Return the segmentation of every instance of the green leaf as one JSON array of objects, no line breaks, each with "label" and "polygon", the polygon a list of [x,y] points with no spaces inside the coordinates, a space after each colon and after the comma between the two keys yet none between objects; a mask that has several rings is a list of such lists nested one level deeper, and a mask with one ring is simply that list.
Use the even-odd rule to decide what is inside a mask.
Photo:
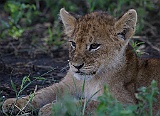
[{"label": "green leaf", "polygon": [[32,77],[35,78],[37,80],[45,80],[47,78],[41,77]]},{"label": "green leaf", "polygon": [[18,97],[17,94],[17,90],[15,85],[13,81],[11,79],[11,85],[16,94],[16,97]]},{"label": "green leaf", "polygon": [[6,21],[0,19],[0,21],[2,25],[2,27],[7,28],[11,27],[10,26]]}]

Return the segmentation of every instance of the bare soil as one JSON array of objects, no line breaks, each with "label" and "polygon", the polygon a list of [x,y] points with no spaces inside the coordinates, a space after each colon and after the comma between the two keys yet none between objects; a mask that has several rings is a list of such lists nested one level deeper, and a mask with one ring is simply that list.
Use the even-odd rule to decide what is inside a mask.
[{"label": "bare soil", "polygon": [[[12,86],[11,85],[11,79],[15,85],[17,89],[17,91],[19,90],[22,82],[22,80],[25,76],[29,77],[32,83],[23,91],[21,95],[26,95],[33,91],[36,85],[37,85],[38,89],[44,87],[48,86],[62,79],[65,75],[68,69],[68,51],[66,48],[66,43],[65,43],[60,46],[53,46],[55,45],[50,46],[44,45],[43,35],[44,30],[48,30],[45,28],[44,24],[40,25],[39,23],[37,27],[37,24],[33,29],[29,31],[25,31],[22,37],[16,40],[11,38],[8,38],[4,40],[0,40],[0,86],[1,96],[4,96],[6,100],[6,98],[15,97],[15,91],[14,91]],[[42,80],[34,79],[37,77],[43,77],[44,79]],[[44,28],[39,29],[42,25],[43,27]],[[33,38],[33,36],[35,37],[37,38]],[[26,84],[29,83],[28,81]]]}]

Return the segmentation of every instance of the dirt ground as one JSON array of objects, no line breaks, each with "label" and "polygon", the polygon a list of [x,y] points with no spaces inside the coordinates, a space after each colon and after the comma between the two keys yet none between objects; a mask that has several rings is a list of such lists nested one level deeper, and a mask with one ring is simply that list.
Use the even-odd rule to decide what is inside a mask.
[{"label": "dirt ground", "polygon": [[[11,79],[19,91],[22,80],[25,76],[29,76],[30,80],[33,81],[22,93],[21,95],[26,95],[33,91],[35,87],[36,84],[38,88],[38,89],[44,87],[48,86],[62,79],[65,75],[68,69],[68,51],[66,48],[66,43],[62,44],[62,45],[55,48],[54,46],[50,48],[45,49],[46,45],[42,45],[43,43],[43,39],[41,35],[42,33],[46,28],[39,30],[41,32],[37,32],[37,26],[36,24],[35,28],[28,32],[28,31],[24,32],[23,37],[17,40],[14,40],[10,38],[8,38],[0,41],[0,86],[1,96],[4,96],[6,100],[6,98],[15,97],[15,93],[11,85]],[[32,38],[34,33],[37,38],[41,38],[34,44],[35,40],[31,40],[31,36]],[[37,77],[42,77],[45,79],[41,80],[37,80],[35,78]],[[39,27],[43,25],[38,25],[38,29]],[[54,48],[53,50],[51,49]]]}]

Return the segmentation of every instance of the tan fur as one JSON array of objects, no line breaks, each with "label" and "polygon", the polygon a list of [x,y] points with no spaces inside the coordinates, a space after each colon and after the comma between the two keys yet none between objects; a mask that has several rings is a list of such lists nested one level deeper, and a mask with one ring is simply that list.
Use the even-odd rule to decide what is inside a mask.
[{"label": "tan fur", "polygon": [[[158,88],[160,88],[160,60],[156,59],[138,59],[132,51],[128,49],[128,45],[129,39],[134,34],[137,20],[137,16],[136,11],[132,9],[127,12],[119,19],[115,19],[106,13],[104,12],[95,12],[76,18],[69,14],[65,9],[60,9],[60,15],[65,28],[65,32],[69,38],[71,44],[69,58],[70,56],[70,68],[67,74],[61,82],[40,90],[36,94],[32,102],[32,105],[37,108],[43,107],[40,111],[41,115],[48,113],[50,108],[46,108],[44,105],[48,104],[55,100],[57,95],[58,91],[64,92],[66,90],[71,94],[77,96],[77,95],[85,97],[86,99],[91,97],[94,93],[99,92],[91,99],[96,100],[98,96],[102,95],[103,91],[103,86],[106,85],[108,86],[111,92],[117,100],[123,103],[127,104],[129,103],[134,104],[138,103],[135,97],[135,93],[137,92],[137,88],[144,86],[149,86],[154,78],[158,83]],[[4,112],[8,111],[7,106],[15,101],[15,99],[9,99],[4,102],[3,107]],[[156,110],[160,109],[160,97],[158,97],[158,101],[154,108]],[[24,106],[23,101],[25,100],[21,99],[17,101],[21,109]],[[82,88],[84,80],[86,78],[85,90],[83,95]],[[93,110],[92,105],[87,107]],[[23,98],[28,99],[28,96]],[[79,72],[78,70],[76,67],[79,67]],[[95,103],[94,101],[94,106],[96,106]]]}]

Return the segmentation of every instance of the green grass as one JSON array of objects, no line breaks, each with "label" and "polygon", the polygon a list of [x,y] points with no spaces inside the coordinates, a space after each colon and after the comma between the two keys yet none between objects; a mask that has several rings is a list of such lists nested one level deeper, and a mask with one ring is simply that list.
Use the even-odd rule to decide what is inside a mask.
[{"label": "green grass", "polygon": [[[153,103],[156,103],[156,98],[154,97],[160,94],[157,87],[157,83],[154,79],[149,87],[143,87],[138,89],[139,93],[135,95],[139,101],[140,102],[136,105],[130,105],[122,104],[115,99],[110,93],[107,87],[108,86],[104,86],[104,92],[102,96],[98,97],[98,100],[99,104],[95,111],[95,112],[97,115],[98,116],[134,116],[153,116],[153,112],[152,109]],[[57,115],[59,114],[63,116],[73,116],[77,115],[80,116],[84,116],[85,108],[84,108],[86,104],[81,104],[81,99],[79,102],[77,107],[77,102],[79,101],[74,101],[72,96],[68,95],[65,96],[60,98],[53,106],[53,114]],[[159,112],[156,112],[157,116],[159,115]],[[91,114],[90,114],[88,115],[93,115]],[[87,101],[86,102],[87,104]],[[147,110],[148,109],[150,110]]]},{"label": "green grass", "polygon": [[[22,82],[20,86],[20,89],[18,90],[15,85],[13,81],[11,79],[11,86],[16,95],[15,97],[17,101],[19,99],[22,97],[22,92],[25,91],[28,86],[35,81],[40,80],[44,80],[44,78],[42,77],[34,77],[34,80],[31,81],[30,78],[30,76],[25,76],[22,80]],[[35,97],[35,92],[37,91],[37,87],[36,85],[34,91],[30,93],[29,98],[26,104],[23,108],[24,109],[20,109],[17,105],[16,107],[16,102],[13,106],[12,104],[11,111],[9,113],[5,113],[6,116],[12,115],[16,115],[14,113],[15,108],[17,108],[19,110],[17,114],[16,114],[17,116],[20,115],[25,115],[29,113],[24,112],[24,110],[27,106],[29,104],[32,102],[34,95]],[[31,112],[28,114],[34,114],[34,115],[38,113],[34,112],[37,110],[33,108]],[[4,101],[4,98],[2,97],[0,98],[1,102],[0,106],[1,108]]]},{"label": "green grass", "polygon": [[[109,88],[108,90],[107,86],[104,86],[104,92],[102,96],[98,97],[97,102],[98,100],[99,104],[95,111],[95,113],[99,116],[107,116],[105,115],[112,116],[140,116],[138,115],[145,116],[153,116],[153,110],[152,112],[153,103],[156,103],[157,101],[155,97],[155,96],[160,95],[160,92],[158,91],[157,84],[157,83],[154,79],[149,87],[143,87],[138,89],[138,94],[136,94],[136,97],[139,101],[140,102],[136,105],[130,105],[122,104],[115,99],[110,93]],[[77,100],[72,96],[68,94],[60,95],[59,96],[56,103],[55,102],[52,108],[53,115],[69,116],[73,116],[77,115],[80,116],[84,116],[86,109],[87,104],[91,101],[92,98],[97,92],[90,98],[91,99],[85,100],[82,98],[79,99],[81,100]],[[29,77],[30,76],[27,76],[23,78],[20,88],[20,90],[17,90],[12,80],[11,83],[12,87],[15,92],[16,96],[15,96],[18,100],[20,97],[22,92],[34,81],[38,80],[42,80],[45,78],[40,77],[36,77],[35,80],[31,81]],[[35,95],[35,93],[37,89],[37,87],[35,87],[35,90],[29,95],[30,97],[26,105],[30,103]],[[23,111],[25,107],[23,109],[19,109],[19,112],[15,115],[21,115],[28,114]],[[33,108],[30,114],[34,115],[38,115],[39,114],[35,113],[36,109]],[[0,107],[1,107],[4,100],[4,98],[2,97],[0,98],[1,102]],[[85,80],[82,89],[82,91],[84,91],[85,85]],[[11,114],[4,114],[7,116],[12,115],[12,112],[11,113]],[[92,114],[93,113],[88,113],[88,116],[91,116]],[[12,110],[16,107],[16,105],[14,105]],[[158,111],[157,114],[158,115],[159,115]]]},{"label": "green grass", "polygon": [[140,46],[144,44],[144,42],[139,42],[131,40],[130,43],[131,47],[132,46],[134,54],[135,52],[137,56],[140,57],[142,57],[140,56],[146,52],[142,52],[140,49]]}]

